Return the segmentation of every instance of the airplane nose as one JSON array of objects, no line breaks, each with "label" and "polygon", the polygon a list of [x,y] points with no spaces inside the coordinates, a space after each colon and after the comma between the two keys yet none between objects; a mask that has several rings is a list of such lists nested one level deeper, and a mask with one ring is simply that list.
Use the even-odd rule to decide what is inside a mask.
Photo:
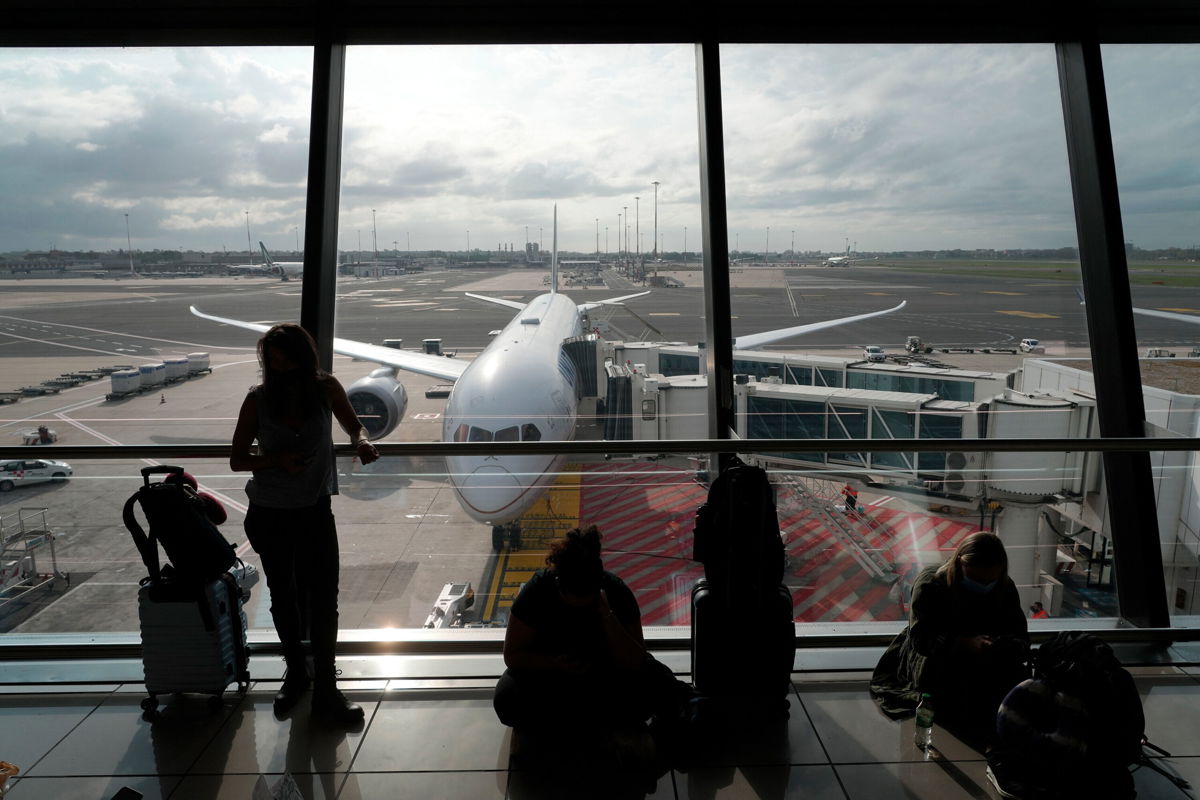
[{"label": "airplane nose", "polygon": [[474,510],[482,514],[497,514],[504,511],[521,497],[524,488],[511,473],[501,467],[493,466],[482,466],[470,473],[462,482],[459,488],[463,497]]}]

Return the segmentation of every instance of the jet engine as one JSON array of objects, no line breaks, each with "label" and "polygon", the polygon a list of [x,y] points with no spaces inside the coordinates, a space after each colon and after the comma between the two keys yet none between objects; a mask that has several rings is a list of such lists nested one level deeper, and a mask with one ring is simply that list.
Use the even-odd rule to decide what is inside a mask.
[{"label": "jet engine", "polygon": [[395,369],[384,367],[373,371],[366,377],[360,379],[348,387],[347,394],[351,405],[371,439],[381,438],[392,432],[398,426],[406,411],[408,399],[403,385],[397,380]]}]

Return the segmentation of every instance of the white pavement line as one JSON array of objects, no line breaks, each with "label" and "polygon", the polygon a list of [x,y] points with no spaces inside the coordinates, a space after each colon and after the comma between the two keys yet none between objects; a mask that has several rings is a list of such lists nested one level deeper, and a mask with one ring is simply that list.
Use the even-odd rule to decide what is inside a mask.
[{"label": "white pavement line", "polygon": [[35,342],[48,345],[96,353],[117,357],[128,357],[141,358],[148,361],[153,361],[157,359],[146,356],[132,355],[125,355],[120,353],[100,349],[67,344],[29,337],[19,335],[6,332],[0,331],[0,336],[6,336],[26,341]]},{"label": "white pavement line", "polygon": [[[82,400],[54,409],[0,424],[0,429],[6,428],[15,425],[27,424],[33,421],[41,419],[49,415],[61,412],[68,412],[103,402],[103,397]],[[89,387],[79,386],[65,391],[72,391]]]},{"label": "white pavement line", "polygon": [[[123,444],[78,421],[74,420],[62,413],[54,415],[65,422],[73,425],[83,431],[111,445],[118,446]],[[245,505],[219,492],[207,489],[202,486],[200,488],[212,495],[225,505],[244,515],[248,509]],[[148,466],[160,466],[161,462],[151,459],[139,459]],[[249,549],[249,541],[237,550],[237,555],[241,555]]]},{"label": "white pavement line", "polygon": [[868,504],[872,506],[881,506],[891,502],[896,499],[895,496],[886,496],[878,499]]},{"label": "white pavement line", "polygon": [[0,319],[10,319],[28,323],[45,325],[50,324],[60,327],[67,327],[110,335],[117,335],[129,338],[142,339],[153,342],[162,342],[206,349],[233,350],[245,350],[245,347],[222,346],[190,342],[138,335],[109,330],[92,328],[64,323],[45,323],[41,321],[7,315],[0,315]]}]

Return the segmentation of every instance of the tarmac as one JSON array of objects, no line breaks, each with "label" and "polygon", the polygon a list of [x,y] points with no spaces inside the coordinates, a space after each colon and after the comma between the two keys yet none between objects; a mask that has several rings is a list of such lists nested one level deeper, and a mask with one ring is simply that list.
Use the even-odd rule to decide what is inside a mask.
[{"label": "tarmac", "polygon": [[[409,628],[422,626],[444,583],[471,581],[478,603],[468,621],[501,625],[521,578],[542,564],[545,542],[572,524],[599,522],[611,542],[611,565],[636,586],[648,626],[685,624],[687,588],[698,574],[690,556],[690,517],[704,492],[686,458],[652,465],[576,463],[529,517],[521,551],[492,552],[490,530],[463,514],[439,459],[387,459],[366,468],[346,460],[339,464],[341,495],[335,501],[342,550],[342,628]],[[0,442],[17,445],[20,433],[43,423],[56,430],[63,445],[228,443],[242,396],[258,380],[253,333],[193,317],[187,306],[233,318],[270,323],[299,316],[299,285],[268,278],[3,280],[0,285],[0,391],[35,384],[65,372],[158,360],[173,353],[208,352],[213,372],[127,399],[107,400],[108,378],[0,407]],[[1011,348],[1026,335],[1042,339],[1049,356],[1087,356],[1085,320],[1072,286],[996,278],[942,277],[934,287],[924,275],[869,268],[769,270],[734,283],[735,333],[747,333],[884,308],[906,299],[909,306],[897,313],[803,337],[778,348],[855,358],[867,342],[898,353],[906,335],[918,335],[936,347]],[[121,520],[121,504],[142,483],[137,471],[148,461],[75,461],[75,475],[65,483],[22,487],[0,495],[0,516],[7,534],[21,509],[45,508],[55,539],[56,566],[71,577],[0,608],[0,630],[29,633],[136,631],[136,586],[146,571]],[[505,309],[465,297],[466,290],[520,300],[542,292],[544,271],[453,270],[381,279],[338,279],[338,337],[370,341],[402,337],[407,348],[436,337],[455,358],[472,358],[512,315]],[[822,538],[796,519],[788,543],[795,564],[788,581],[807,604],[797,612],[805,619],[892,619],[897,607],[876,584],[862,583]],[[629,303],[641,319],[617,310],[610,319],[610,338],[695,342],[703,337],[701,288],[658,289]],[[245,478],[218,461],[189,461],[184,465],[231,513],[222,529],[248,562],[257,563],[241,531]],[[402,374],[411,401],[405,421],[383,441],[439,441],[445,400],[424,397],[436,379]],[[1140,346],[1188,347],[1195,338],[1187,325],[1139,318]],[[1018,367],[1024,354],[938,353],[937,359],[965,368],[1003,372]],[[908,533],[930,512],[864,493],[860,502]],[[1142,287],[1134,299],[1140,306],[1200,306],[1200,290]],[[925,538],[932,549],[946,548],[972,528],[965,519],[932,524]],[[246,611],[252,627],[271,628],[265,584],[260,582]],[[613,279],[610,287],[570,288],[567,293],[582,301],[630,293],[629,281]],[[334,372],[346,385],[374,366],[338,356]],[[40,569],[49,569],[50,553],[38,553]]]}]

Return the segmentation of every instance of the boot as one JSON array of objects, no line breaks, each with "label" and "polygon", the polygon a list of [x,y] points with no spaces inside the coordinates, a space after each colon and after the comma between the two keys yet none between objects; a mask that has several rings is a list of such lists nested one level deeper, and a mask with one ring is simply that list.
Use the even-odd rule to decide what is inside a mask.
[{"label": "boot", "polygon": [[281,716],[287,713],[298,703],[311,684],[311,680],[308,674],[306,660],[302,655],[287,659],[287,667],[281,688],[275,695],[273,703],[274,712],[276,716]]},{"label": "boot", "polygon": [[363,724],[365,717],[363,709],[358,705],[350,701],[336,687],[334,682],[320,684],[314,691],[312,699],[312,718],[327,723],[333,726],[350,728]]}]

